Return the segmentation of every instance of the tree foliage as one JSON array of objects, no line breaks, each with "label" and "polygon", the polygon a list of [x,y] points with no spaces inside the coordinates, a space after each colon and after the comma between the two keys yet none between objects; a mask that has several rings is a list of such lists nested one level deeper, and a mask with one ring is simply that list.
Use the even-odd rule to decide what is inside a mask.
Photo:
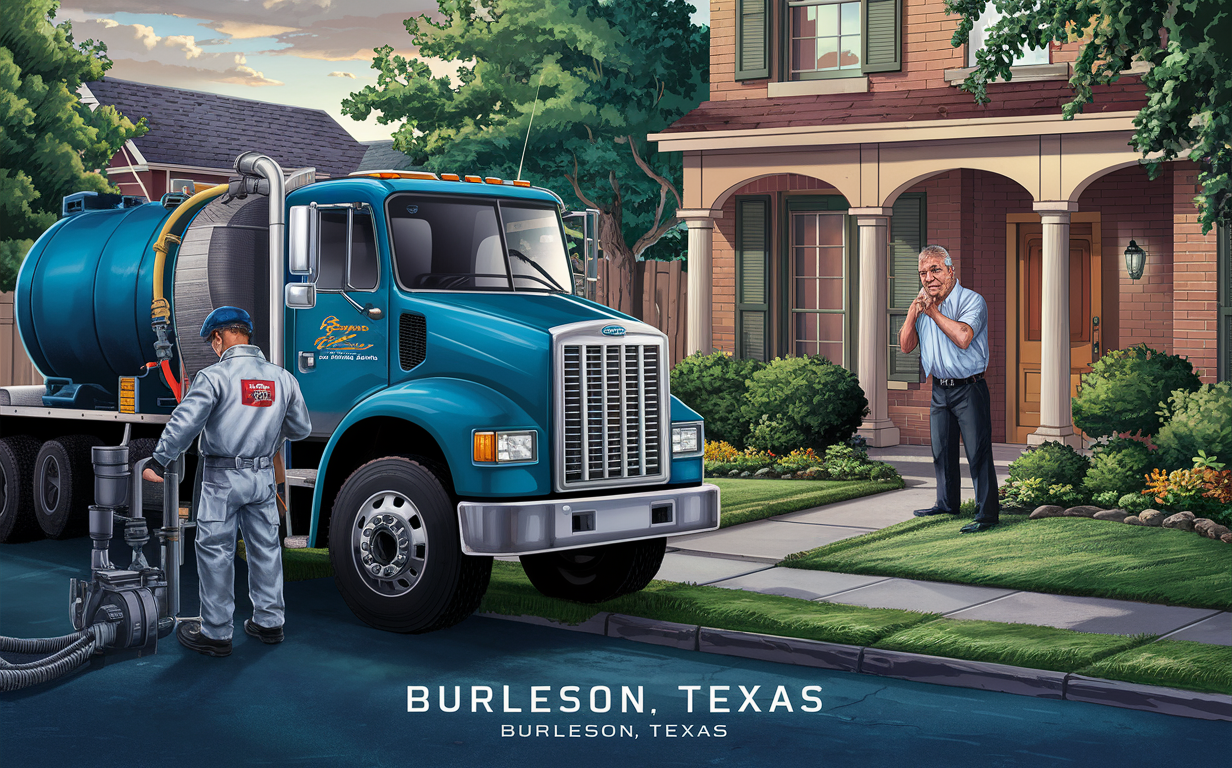
[{"label": "tree foliage", "polygon": [[[695,106],[708,94],[709,30],[691,25],[692,8],[683,0],[611,2],[604,0],[438,0],[442,22],[423,15],[404,22],[421,58],[397,56],[388,45],[376,50],[377,85],[365,87],[343,102],[343,112],[361,120],[376,112],[380,123],[403,123],[394,136],[395,146],[434,171],[518,177],[549,188],[570,188],[579,204],[600,209],[600,238],[606,257],[616,263],[624,291],[615,307],[630,312],[633,262],[674,226],[683,174],[680,153],[660,154],[646,145],[645,136],[666,127]],[[433,75],[424,57],[459,63],[455,79]]]},{"label": "tree foliage", "polygon": [[70,21],[56,25],[57,0],[5,0],[0,3],[0,290],[12,290],[19,265],[36,238],[57,219],[64,195],[79,191],[116,192],[103,175],[89,170],[104,167],[127,139],[145,133],[144,120],[137,127],[108,105],[92,111],[78,99],[77,90],[82,83],[101,79],[111,64],[104,44],[90,40],[74,43]]},{"label": "tree foliage", "polygon": [[[1063,108],[1064,119],[1071,119],[1092,99],[1094,86],[1115,83],[1136,60],[1152,65],[1141,77],[1147,89],[1148,104],[1137,114],[1131,145],[1141,153],[1153,179],[1162,162],[1186,155],[1201,166],[1202,195],[1196,198],[1204,233],[1217,221],[1232,223],[1232,89],[1232,4],[1222,0],[1048,0],[996,0],[995,5],[1005,16],[988,30],[985,47],[977,53],[976,68],[961,86],[982,103],[988,102],[987,84],[996,78],[1011,80],[1010,63],[1026,49],[1080,39],[1085,43],[1073,68],[1074,99]],[[988,4],[987,0],[946,0],[946,11],[963,16],[951,41],[955,48],[966,43],[974,23]]]}]

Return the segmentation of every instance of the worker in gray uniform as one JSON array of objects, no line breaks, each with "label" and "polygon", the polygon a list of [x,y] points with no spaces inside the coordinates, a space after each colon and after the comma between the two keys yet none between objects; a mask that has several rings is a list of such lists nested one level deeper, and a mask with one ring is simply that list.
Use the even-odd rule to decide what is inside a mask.
[{"label": "worker in gray uniform", "polygon": [[176,631],[182,645],[209,656],[228,656],[232,649],[234,597],[234,559],[238,528],[242,531],[249,571],[249,594],[254,607],[253,618],[245,621],[245,632],[269,644],[283,641],[284,608],[281,551],[273,459],[285,440],[301,440],[311,433],[309,415],[296,380],[289,372],[266,361],[259,348],[250,344],[253,328],[248,312],[236,307],[219,307],[206,318],[200,331],[221,361],[198,372],[189,391],[173,412],[142,478],[161,482],[161,472],[184,452],[197,435],[203,469],[196,530],[196,545],[202,622],[183,622]]}]

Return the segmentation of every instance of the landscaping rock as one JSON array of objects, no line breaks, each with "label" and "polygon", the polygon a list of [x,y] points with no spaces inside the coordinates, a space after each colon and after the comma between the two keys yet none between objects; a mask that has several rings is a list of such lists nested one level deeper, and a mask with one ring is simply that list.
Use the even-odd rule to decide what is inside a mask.
[{"label": "landscaping rock", "polygon": [[1057,505],[1043,505],[1038,507],[1029,515],[1029,519],[1037,519],[1062,516],[1063,508]]},{"label": "landscaping rock", "polygon": [[744,471],[739,474],[739,477],[744,478],[750,477],[753,474],[748,471]]},{"label": "landscaping rock", "polygon": [[1102,511],[1100,508],[1088,505],[1081,505],[1065,509],[1060,516],[1073,517],[1080,517],[1093,518],[1098,512]]},{"label": "landscaping rock", "polygon": [[1194,521],[1193,531],[1201,535],[1207,536],[1207,530],[1217,524],[1213,520],[1206,518],[1195,518]]},{"label": "landscaping rock", "polygon": [[1147,509],[1137,515],[1144,526],[1159,527],[1162,523],[1165,516],[1163,512],[1153,509]]},{"label": "landscaping rock", "polygon": [[793,479],[793,474],[791,473],[786,473],[782,475],[781,474],[780,479],[784,479],[786,480]]},{"label": "landscaping rock", "polygon": [[728,473],[728,477],[739,477],[740,475],[740,471],[735,469],[733,469]]},{"label": "landscaping rock", "polygon": [[1108,520],[1118,522],[1124,521],[1129,515],[1127,511],[1122,509],[1111,509],[1098,512],[1093,515],[1094,519],[1103,520]]},{"label": "landscaping rock", "polygon": [[1184,515],[1188,514],[1183,512],[1171,516],[1165,519],[1162,524],[1162,527],[1188,531],[1194,531],[1194,523],[1192,513],[1187,517]]},{"label": "landscaping rock", "polygon": [[772,476],[772,469],[764,467],[754,472],[754,477],[761,478]]},{"label": "landscaping rock", "polygon": [[1232,543],[1232,532],[1223,534],[1219,539],[1224,543]]},{"label": "landscaping rock", "polygon": [[1143,526],[1144,524],[1137,515],[1130,515],[1124,518],[1123,522],[1127,524],[1139,526]]},{"label": "landscaping rock", "polygon": [[1229,528],[1219,524],[1215,524],[1204,531],[1203,534],[1208,538],[1215,540],[1223,540],[1224,536],[1230,533]]}]

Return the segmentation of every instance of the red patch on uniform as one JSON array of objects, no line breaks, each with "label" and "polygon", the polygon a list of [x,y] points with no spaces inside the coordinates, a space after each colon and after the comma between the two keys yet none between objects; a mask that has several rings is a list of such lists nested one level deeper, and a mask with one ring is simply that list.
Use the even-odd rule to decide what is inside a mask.
[{"label": "red patch on uniform", "polygon": [[275,382],[267,380],[241,380],[242,388],[242,404],[247,406],[264,407],[269,407],[273,405],[275,394]]}]

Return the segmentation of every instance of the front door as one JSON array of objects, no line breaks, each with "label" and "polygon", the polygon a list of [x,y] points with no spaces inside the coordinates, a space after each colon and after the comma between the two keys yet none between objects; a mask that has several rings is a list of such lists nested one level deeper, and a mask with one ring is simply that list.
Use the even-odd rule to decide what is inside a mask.
[{"label": "front door", "polygon": [[[1011,302],[1016,340],[1013,370],[1016,395],[1011,418],[1011,441],[1023,444],[1040,423],[1042,321],[1042,226],[1038,223],[1018,223],[1017,227],[1015,280],[1017,301]],[[1091,363],[1100,356],[1101,263],[1096,226],[1091,222],[1072,222],[1070,229],[1070,365],[1071,395],[1076,394],[1081,374],[1089,372]]]},{"label": "front door", "polygon": [[[294,347],[288,353],[287,366],[297,378],[311,415],[313,434],[328,436],[355,403],[388,383],[388,287],[391,277],[382,275],[372,211],[363,205],[356,207],[321,208],[316,303],[315,308],[294,310]],[[356,306],[380,309],[379,320],[359,310]]]}]

